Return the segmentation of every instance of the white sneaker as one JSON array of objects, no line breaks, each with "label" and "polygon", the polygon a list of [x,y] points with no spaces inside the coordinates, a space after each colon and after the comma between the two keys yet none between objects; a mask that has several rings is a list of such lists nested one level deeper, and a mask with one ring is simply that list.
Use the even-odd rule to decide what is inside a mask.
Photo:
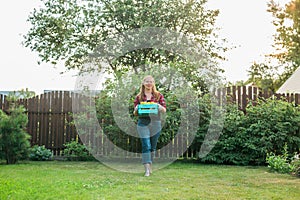
[{"label": "white sneaker", "polygon": [[150,164],[144,164],[145,170],[145,175],[143,175],[147,177],[150,176]]},{"label": "white sneaker", "polygon": [[150,177],[150,171],[148,170],[147,169],[144,176],[148,177],[149,175]]}]

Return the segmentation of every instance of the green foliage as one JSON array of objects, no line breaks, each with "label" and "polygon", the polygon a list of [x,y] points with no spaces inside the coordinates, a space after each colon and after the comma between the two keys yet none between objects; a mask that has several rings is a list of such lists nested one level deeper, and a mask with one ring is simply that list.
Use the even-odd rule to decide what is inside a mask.
[{"label": "green foliage", "polygon": [[[141,153],[141,143],[136,129],[137,117],[133,115],[133,106],[134,96],[124,102],[118,102],[118,106],[122,103],[126,104],[128,108],[128,113],[124,113],[122,112],[113,114],[111,109],[112,103],[112,99],[116,97],[109,96],[108,91],[102,91],[96,100],[97,117],[103,131],[103,132],[113,144],[127,151]],[[160,90],[164,95],[167,105],[167,113],[161,115],[163,128],[162,128],[161,135],[158,142],[158,150],[164,146],[170,142],[177,134],[181,119],[181,111],[178,99],[171,91],[164,91]],[[125,125],[120,128],[116,122],[116,118],[120,117],[122,121],[125,121]],[[130,123],[134,123],[134,128],[126,125]],[[135,131],[135,134],[127,134],[128,131]],[[137,95],[137,90],[133,92]],[[128,118],[123,118],[123,115]],[[129,120],[128,122],[125,120]]]},{"label": "green foliage", "polygon": [[158,141],[158,147],[159,149],[163,147],[169,143],[176,135],[178,131],[181,121],[182,113],[182,109],[180,108],[180,104],[178,99],[179,98],[174,95],[172,91],[164,91],[164,96],[166,103],[167,107],[167,111],[165,116],[162,116],[162,129],[161,134]]},{"label": "green foliage", "polygon": [[[245,142],[249,140],[245,134],[245,130],[244,125],[245,116],[243,112],[237,109],[235,105],[229,104],[226,109],[224,125],[222,132],[222,134],[212,150],[207,156],[201,159],[202,162],[216,163],[221,164],[231,164],[244,165],[249,164],[249,159],[245,156],[251,156],[249,152],[249,154],[244,150]],[[202,139],[207,133],[207,129],[202,130]],[[200,140],[198,145],[202,145],[202,141]],[[208,129],[208,124],[205,125]],[[207,118],[211,115],[209,114]],[[209,123],[209,121],[206,122]],[[210,108],[209,111],[210,113]]]},{"label": "green foliage", "polygon": [[[255,63],[250,67],[249,72],[247,83],[253,83],[258,86],[264,89],[268,89],[274,92],[289,78],[300,65],[300,61],[299,57],[300,51],[300,11],[300,0],[292,0],[285,4],[284,6],[273,0],[268,1],[268,12],[272,14],[273,18],[272,22],[276,29],[276,32],[274,36],[274,42],[273,46],[277,49],[274,53],[267,55],[267,60],[263,63]],[[274,57],[278,62],[279,63],[274,63]]]},{"label": "green foliage", "polygon": [[291,172],[292,174],[300,178],[300,157],[299,159],[300,154],[296,154],[293,158],[291,162],[292,169]]},{"label": "green foliage", "polygon": [[251,134],[257,138],[254,144],[262,148],[260,154],[262,154],[265,152],[271,152],[282,153],[282,147],[286,144],[288,145],[289,155],[292,156],[294,152],[297,152],[300,142],[300,113],[299,108],[292,104],[282,100],[275,100],[270,99],[266,100],[262,100],[258,102],[258,105],[250,105],[247,109],[247,122],[250,126],[247,130],[247,134]]},{"label": "green foliage", "polygon": [[204,95],[200,98],[198,103],[199,105],[200,116],[199,123],[199,127],[193,142],[190,148],[194,154],[195,156],[196,154],[196,152],[199,151],[200,147],[203,143],[205,136],[207,133],[211,119],[212,109],[211,97],[209,94],[205,94],[207,95]]},{"label": "green foliage", "polygon": [[25,115],[25,110],[23,106],[19,106],[13,105],[9,110],[9,115],[5,114],[1,109],[0,112],[0,158],[5,159],[7,164],[15,164],[19,160],[28,158],[30,143],[29,144],[30,135],[25,131],[28,121],[26,113]]},{"label": "green foliage", "polygon": [[[111,109],[113,97],[108,93],[110,93],[107,89],[106,91],[102,91],[101,93],[96,100],[96,106],[97,118],[106,137],[115,145],[127,151],[136,152],[140,152],[141,150],[139,140],[132,135],[129,135],[124,132],[125,130],[120,129],[116,122],[116,121],[112,112],[112,107]],[[126,118],[123,119],[126,124],[127,120],[126,122],[125,120],[132,119],[129,117],[131,117],[136,121],[134,118],[132,113],[133,109],[133,100],[132,98],[128,100],[123,100],[126,102],[119,102],[124,104],[129,105],[128,112],[129,113],[120,113],[120,117],[115,114],[117,118],[118,117],[122,118],[123,115],[126,115]],[[128,126],[122,126],[126,128]],[[136,131],[135,129],[132,131]]]},{"label": "green foliage", "polygon": [[276,92],[282,84],[283,84],[284,80],[279,79],[280,73],[278,69],[274,66],[270,64],[260,63],[253,63],[248,71],[248,75],[249,77],[245,84],[247,84],[251,83],[260,88],[264,90],[272,91],[272,93],[276,93]]},{"label": "green foliage", "polygon": [[84,145],[79,143],[78,140],[72,140],[72,141],[65,144],[64,145],[65,147],[64,152],[64,156],[65,156],[67,160],[85,161],[95,160],[94,159],[94,158],[89,152],[88,148]]},{"label": "green foliage", "polygon": [[30,160],[39,161],[47,161],[52,159],[53,155],[51,151],[52,150],[46,149],[44,145],[42,146],[40,146],[36,145],[32,147],[30,151],[29,158]]},{"label": "green foliage", "polygon": [[35,92],[27,90],[29,89],[27,87],[26,89],[22,89],[18,91],[9,92],[8,97],[7,95],[8,101],[12,102],[15,101],[17,101],[19,99],[27,99],[32,97],[35,96]]},{"label": "green foliage", "polygon": [[293,166],[289,164],[288,157],[287,145],[284,146],[284,151],[282,155],[274,155],[276,154],[272,152],[267,154],[266,162],[268,163],[268,167],[269,167],[271,171],[273,171],[281,173],[289,173],[293,170]]},{"label": "green foliage", "polygon": [[[42,8],[33,10],[28,19],[32,26],[28,33],[24,37],[24,44],[32,50],[38,52],[42,61],[49,62],[54,64],[61,60],[65,61],[65,66],[70,69],[74,69],[85,70],[83,65],[89,53],[94,51],[98,45],[113,37],[126,31],[146,27],[159,27],[183,34],[191,38],[213,57],[218,58],[223,57],[219,54],[227,49],[221,46],[221,41],[216,42],[218,37],[215,31],[215,21],[219,12],[216,10],[207,10],[205,6],[207,0],[193,1],[163,0],[146,0],[142,1],[124,0],[89,0],[85,1],[75,0],[67,0],[62,2],[61,0],[45,0]],[[160,49],[147,48],[130,51],[121,56],[116,60],[110,62],[110,70],[116,73],[127,71],[129,69],[136,69],[149,61],[161,63],[167,63],[171,61],[176,61],[181,58],[173,52]],[[147,34],[148,39],[152,34]]]},{"label": "green foliage", "polygon": [[278,51],[274,54],[271,55],[279,60],[285,68],[284,73],[280,75],[281,83],[284,83],[290,76],[300,65],[300,61],[299,57],[300,51],[300,14],[299,10],[300,6],[300,0],[292,0],[288,2],[285,6],[281,6],[273,0],[271,0],[268,5],[268,11],[274,16],[273,24],[276,28],[276,33],[274,39],[274,45]]},{"label": "green foliage", "polygon": [[265,160],[268,152],[274,152],[277,154],[282,154],[282,147],[287,144],[289,152],[289,157],[291,157],[295,151],[297,153],[300,143],[300,115],[299,108],[290,103],[284,101],[268,99],[269,100],[259,100],[257,105],[248,104],[246,116],[242,111],[237,110],[236,105],[228,105],[223,130],[218,142],[213,149],[202,161],[209,162],[226,164],[251,165],[256,165],[265,164]]}]

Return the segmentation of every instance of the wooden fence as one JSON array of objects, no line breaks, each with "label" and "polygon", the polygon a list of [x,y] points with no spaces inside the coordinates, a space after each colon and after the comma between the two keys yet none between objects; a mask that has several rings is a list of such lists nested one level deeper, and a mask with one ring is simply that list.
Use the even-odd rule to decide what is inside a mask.
[{"label": "wooden fence", "polygon": [[256,105],[258,99],[266,99],[271,98],[279,100],[280,99],[286,100],[288,102],[296,104],[294,105],[299,105],[300,101],[300,94],[274,94],[271,92],[266,90],[262,90],[259,88],[251,86],[230,86],[232,87],[228,87],[217,90],[216,94],[216,98],[219,102],[220,105],[223,102],[227,103],[231,102],[236,104],[238,109],[243,110],[241,111],[246,111],[246,107],[250,101],[254,105]]},{"label": "wooden fence", "polygon": [[[56,91],[43,94],[27,99],[21,99],[19,103],[23,105],[26,108],[28,116],[28,122],[27,131],[31,136],[31,145],[45,145],[45,147],[52,150],[55,155],[60,155],[61,151],[64,147],[63,145],[67,142],[71,141],[72,139],[76,139],[77,134],[75,126],[71,125],[72,117],[73,116],[69,114],[72,112],[72,98],[77,95],[74,93],[60,91]],[[9,112],[8,102],[6,96],[0,96],[0,107],[3,111]]]},{"label": "wooden fence", "polygon": [[[27,109],[28,119],[29,120],[28,124],[27,131],[31,136],[31,145],[45,145],[45,147],[52,150],[54,154],[58,156],[61,155],[64,148],[64,144],[78,138],[78,133],[74,124],[72,124],[74,112],[80,112],[80,106],[78,105],[82,100],[82,96],[73,92],[65,91],[53,91],[27,99],[21,99],[20,102]],[[248,102],[251,101],[255,104],[257,99],[262,98],[275,98],[277,99],[284,98],[289,102],[294,102],[297,106],[299,103],[299,94],[272,94],[269,92],[260,90],[259,88],[242,86],[233,86],[217,90],[216,95],[218,100],[222,99],[236,104],[238,108],[244,111]],[[84,143],[88,143],[93,146],[98,146],[96,155],[106,155],[110,153],[113,147],[107,144],[110,142],[106,137],[103,137],[101,130],[90,130],[91,134],[79,138],[79,140],[84,138]],[[176,141],[172,141],[169,149],[164,149],[164,152],[159,152],[170,157],[177,157],[182,148],[182,138],[176,138]],[[9,112],[7,97],[0,94],[0,108],[6,112]],[[194,155],[195,151],[189,149],[185,154],[186,158]],[[71,107],[75,100],[77,107]],[[138,137],[134,140],[138,141]],[[135,145],[138,143],[134,141]]]}]

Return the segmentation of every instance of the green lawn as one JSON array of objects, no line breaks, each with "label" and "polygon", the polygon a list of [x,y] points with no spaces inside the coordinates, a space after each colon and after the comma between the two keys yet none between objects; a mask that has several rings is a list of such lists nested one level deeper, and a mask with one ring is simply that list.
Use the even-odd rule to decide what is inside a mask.
[{"label": "green lawn", "polygon": [[282,174],[270,173],[266,167],[250,167],[228,166],[175,163],[165,168],[155,171],[151,177],[145,177],[140,173],[127,173],[114,170],[96,162],[74,162],[51,161],[47,162],[29,162],[13,165],[0,165],[0,200],[11,199],[21,200],[24,199],[93,199],[223,199],[299,199],[300,195],[300,179],[286,174]]}]

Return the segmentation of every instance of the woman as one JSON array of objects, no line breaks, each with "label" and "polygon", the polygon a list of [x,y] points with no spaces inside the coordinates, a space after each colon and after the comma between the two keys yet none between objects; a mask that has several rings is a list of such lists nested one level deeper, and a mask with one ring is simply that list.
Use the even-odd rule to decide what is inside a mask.
[{"label": "woman", "polygon": [[151,168],[152,166],[153,157],[155,153],[158,139],[160,135],[161,131],[161,124],[160,113],[166,113],[166,105],[164,97],[161,93],[157,91],[155,84],[154,78],[148,74],[143,80],[141,85],[140,90],[134,101],[134,114],[138,116],[138,105],[142,102],[150,102],[157,103],[158,107],[158,114],[150,114],[146,116],[139,116],[137,126],[137,130],[142,142],[142,162],[145,168],[145,176],[149,176],[152,172]]}]

